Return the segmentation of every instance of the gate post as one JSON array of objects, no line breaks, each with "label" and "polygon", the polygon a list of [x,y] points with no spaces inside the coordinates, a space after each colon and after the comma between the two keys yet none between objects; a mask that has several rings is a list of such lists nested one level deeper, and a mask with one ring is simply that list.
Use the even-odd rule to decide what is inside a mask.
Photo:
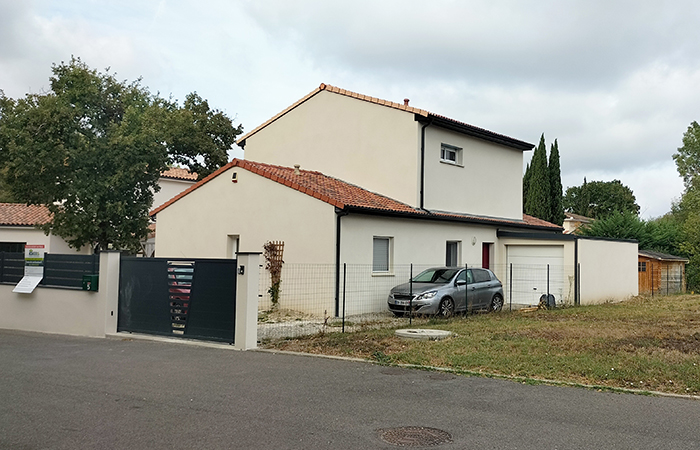
[{"label": "gate post", "polygon": [[117,333],[119,298],[120,264],[121,253],[116,250],[103,250],[99,256],[99,278],[98,293],[104,303],[104,331],[105,335],[113,334]]},{"label": "gate post", "polygon": [[234,348],[241,350],[255,349],[257,346],[257,320],[258,308],[260,252],[237,252],[237,278],[236,283]]}]

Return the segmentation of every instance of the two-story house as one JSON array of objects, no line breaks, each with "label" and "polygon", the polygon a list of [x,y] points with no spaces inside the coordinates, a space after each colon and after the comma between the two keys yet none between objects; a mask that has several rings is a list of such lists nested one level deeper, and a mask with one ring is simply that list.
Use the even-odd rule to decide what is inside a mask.
[{"label": "two-story house", "polygon": [[[542,271],[529,285],[511,289],[515,303],[535,303],[548,288],[561,301],[572,302],[577,294],[576,267],[581,247],[574,236],[564,236],[561,227],[522,214],[522,178],[523,152],[534,148],[531,144],[410,106],[369,97],[323,84],[308,95],[239,139],[247,159],[234,161],[151,212],[157,219],[156,257],[233,257],[236,251],[260,251],[265,241],[285,241],[284,262],[329,265],[333,266],[336,303],[342,263],[367,266],[367,283],[383,283],[389,287],[405,280],[396,279],[399,265],[473,265],[490,268],[503,280],[513,278],[509,272],[512,264]],[[371,299],[378,311],[384,308],[385,292]],[[632,286],[636,286],[636,266],[631,265]],[[632,262],[636,261],[636,245],[631,251]]]}]

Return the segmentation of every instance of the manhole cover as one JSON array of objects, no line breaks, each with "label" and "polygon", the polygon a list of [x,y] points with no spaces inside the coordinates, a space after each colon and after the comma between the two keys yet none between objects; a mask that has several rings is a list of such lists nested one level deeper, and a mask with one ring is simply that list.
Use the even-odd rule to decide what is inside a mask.
[{"label": "manhole cover", "polygon": [[410,339],[427,340],[441,340],[446,338],[452,335],[453,333],[449,331],[430,329],[400,329],[395,331],[395,335],[399,337]]},{"label": "manhole cover", "polygon": [[425,427],[408,426],[404,427],[381,429],[377,430],[381,439],[387,443],[403,447],[411,447],[434,446],[452,442],[452,438],[450,434],[445,431],[433,428]]}]

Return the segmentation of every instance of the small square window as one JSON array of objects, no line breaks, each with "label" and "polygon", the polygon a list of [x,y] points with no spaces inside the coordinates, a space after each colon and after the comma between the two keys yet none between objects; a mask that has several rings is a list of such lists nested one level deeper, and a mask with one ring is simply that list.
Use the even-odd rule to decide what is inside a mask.
[{"label": "small square window", "polygon": [[638,272],[646,272],[646,262],[638,262]]},{"label": "small square window", "polygon": [[440,158],[441,162],[458,165],[462,165],[462,149],[458,147],[453,146],[446,144],[441,144],[441,151]]}]

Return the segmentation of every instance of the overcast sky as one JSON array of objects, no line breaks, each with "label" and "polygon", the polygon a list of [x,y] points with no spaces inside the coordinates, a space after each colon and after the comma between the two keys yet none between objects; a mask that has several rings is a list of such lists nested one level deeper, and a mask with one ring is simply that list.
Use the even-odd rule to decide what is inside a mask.
[{"label": "overcast sky", "polygon": [[47,89],[52,64],[78,57],[99,71],[110,67],[120,80],[141,78],[149,90],[182,100],[192,90],[209,100],[210,106],[223,111],[249,131],[323,83],[398,102],[410,97],[411,105],[536,144],[544,131],[548,146],[558,138],[564,188],[587,181],[619,179],[634,190],[643,218],[664,215],[684,188],[672,159],[691,120],[700,120],[700,4],[695,1],[564,1],[352,0],[182,1],[116,0],[0,0],[0,90],[15,98]]}]

